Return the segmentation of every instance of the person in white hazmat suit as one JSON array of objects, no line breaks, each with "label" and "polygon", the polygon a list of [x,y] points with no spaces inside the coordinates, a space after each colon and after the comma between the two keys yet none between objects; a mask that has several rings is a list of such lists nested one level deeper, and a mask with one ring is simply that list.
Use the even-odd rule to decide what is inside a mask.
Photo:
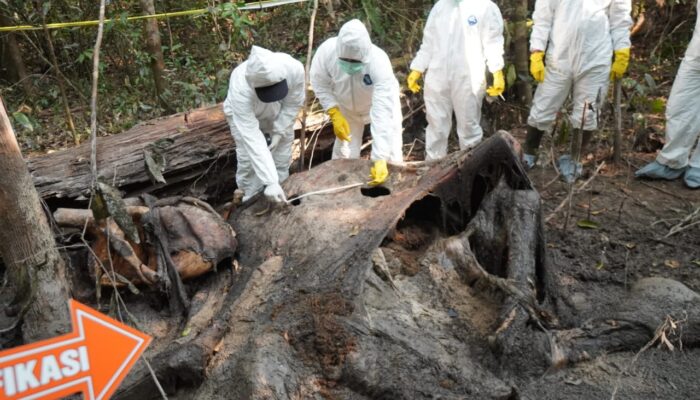
[{"label": "person in white hazmat suit", "polygon": [[384,51],[372,44],[368,31],[360,20],[354,19],[344,24],[336,37],[328,39],[319,46],[313,58],[310,71],[310,79],[312,87],[323,108],[330,116],[336,137],[332,154],[332,159],[347,158],[359,158],[361,149],[364,126],[369,123],[372,138],[371,160],[375,161],[370,171],[371,184],[375,185],[383,183],[388,175],[387,162],[402,163],[402,115],[399,94],[399,85],[394,75],[390,60]]},{"label": "person in white hazmat suit", "polygon": [[[535,165],[537,153],[543,134],[552,130],[557,115],[569,94],[573,89],[573,109],[569,119],[574,132],[570,154],[562,155],[559,160],[559,169],[565,181],[572,182],[582,173],[582,164],[578,161],[598,126],[598,110],[606,96],[609,79],[621,79],[627,69],[630,55],[631,0],[536,0],[533,16],[534,23],[530,40],[530,71],[535,80],[539,82],[528,119],[527,136],[524,148],[524,162],[529,169]],[[580,128],[585,117],[583,132]],[[584,106],[589,104],[584,116]]]},{"label": "person in white hazmat suit", "polygon": [[[294,137],[294,121],[305,101],[305,72],[302,64],[287,54],[274,52],[257,46],[253,46],[248,60],[236,67],[231,74],[228,93],[223,105],[223,109],[236,145],[237,164],[236,183],[243,192],[243,202],[264,189],[264,194],[271,202],[286,202],[285,194],[280,185],[288,176],[291,159],[291,148]],[[269,147],[265,135],[270,135]]]},{"label": "person in white hazmat suit", "polygon": [[[426,160],[440,159],[447,154],[448,139],[452,125],[452,114],[455,113],[460,150],[480,143],[484,133],[480,125],[482,102],[486,92],[491,96],[500,96],[505,88],[503,72],[504,60],[503,20],[498,6],[490,0],[439,0],[430,11],[424,30],[422,44],[410,67],[411,71],[407,80],[408,87],[414,94],[420,90],[419,80],[425,74],[424,84],[425,88],[424,97],[428,125],[426,131]],[[493,86],[486,88],[486,68],[493,74]]]},{"label": "person in white hazmat suit", "polygon": [[[698,16],[692,39],[681,63],[668,100],[666,112],[666,143],[654,162],[643,167],[634,174],[638,177],[674,180],[684,175],[684,182],[689,188],[694,189],[700,188],[700,143],[695,144],[700,136],[700,18]],[[700,1],[696,7],[700,16]],[[694,145],[696,150],[691,153]]]}]

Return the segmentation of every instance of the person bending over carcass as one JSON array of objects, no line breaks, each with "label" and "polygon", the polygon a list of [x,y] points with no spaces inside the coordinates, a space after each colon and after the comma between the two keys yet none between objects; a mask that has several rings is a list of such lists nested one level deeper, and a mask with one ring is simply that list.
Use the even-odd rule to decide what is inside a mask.
[{"label": "person bending over carcass", "polygon": [[[236,145],[237,164],[236,183],[243,192],[243,201],[247,200],[262,190],[267,198],[273,202],[286,202],[285,194],[280,185],[288,176],[291,159],[291,148],[294,137],[294,124],[296,116],[304,103],[305,95],[305,86],[304,66],[298,61],[285,53],[275,53],[261,47],[253,46],[248,60],[236,67],[231,74],[228,93],[223,105],[223,109]],[[270,136],[269,146],[265,134]]]},{"label": "person bending over carcass", "polygon": [[394,75],[390,60],[386,53],[378,47],[372,44],[369,34],[363,23],[355,19],[344,24],[336,37],[332,37],[321,44],[312,60],[310,75],[312,87],[323,108],[330,116],[336,137],[332,154],[332,159],[349,158],[359,158],[362,144],[362,138],[365,125],[370,124],[372,140],[371,160],[375,162],[370,171],[371,184],[376,185],[383,183],[388,176],[387,162],[402,163],[402,115],[399,97],[399,85]]}]

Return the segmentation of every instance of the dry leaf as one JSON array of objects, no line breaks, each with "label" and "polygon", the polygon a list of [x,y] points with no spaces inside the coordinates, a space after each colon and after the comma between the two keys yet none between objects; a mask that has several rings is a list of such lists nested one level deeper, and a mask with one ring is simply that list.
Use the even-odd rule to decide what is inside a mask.
[{"label": "dry leaf", "polygon": [[598,229],[599,225],[598,223],[586,219],[582,219],[577,222],[577,226],[584,229]]},{"label": "dry leaf", "polygon": [[668,259],[670,260],[665,260],[664,265],[669,268],[674,269],[680,267],[680,262],[676,260],[674,260]]},{"label": "dry leaf", "polygon": [[358,235],[360,230],[359,226],[356,225],[355,227],[354,225],[351,231],[349,236],[352,237]]}]

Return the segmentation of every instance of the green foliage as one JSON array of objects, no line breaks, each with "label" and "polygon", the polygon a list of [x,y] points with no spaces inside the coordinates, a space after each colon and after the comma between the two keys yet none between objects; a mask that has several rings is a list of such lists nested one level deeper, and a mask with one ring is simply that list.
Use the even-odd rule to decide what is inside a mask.
[{"label": "green foliage", "polygon": [[27,116],[27,115],[21,112],[14,112],[12,115],[15,122],[17,124],[27,131],[32,132],[34,131],[34,125]]}]

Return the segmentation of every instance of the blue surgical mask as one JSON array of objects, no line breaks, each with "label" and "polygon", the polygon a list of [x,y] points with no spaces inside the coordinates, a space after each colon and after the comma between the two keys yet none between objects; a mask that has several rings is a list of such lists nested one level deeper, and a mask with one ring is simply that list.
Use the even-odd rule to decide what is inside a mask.
[{"label": "blue surgical mask", "polygon": [[338,59],[338,63],[342,71],[350,75],[353,75],[358,73],[362,71],[364,67],[363,63],[359,62],[350,62],[342,59]]}]

